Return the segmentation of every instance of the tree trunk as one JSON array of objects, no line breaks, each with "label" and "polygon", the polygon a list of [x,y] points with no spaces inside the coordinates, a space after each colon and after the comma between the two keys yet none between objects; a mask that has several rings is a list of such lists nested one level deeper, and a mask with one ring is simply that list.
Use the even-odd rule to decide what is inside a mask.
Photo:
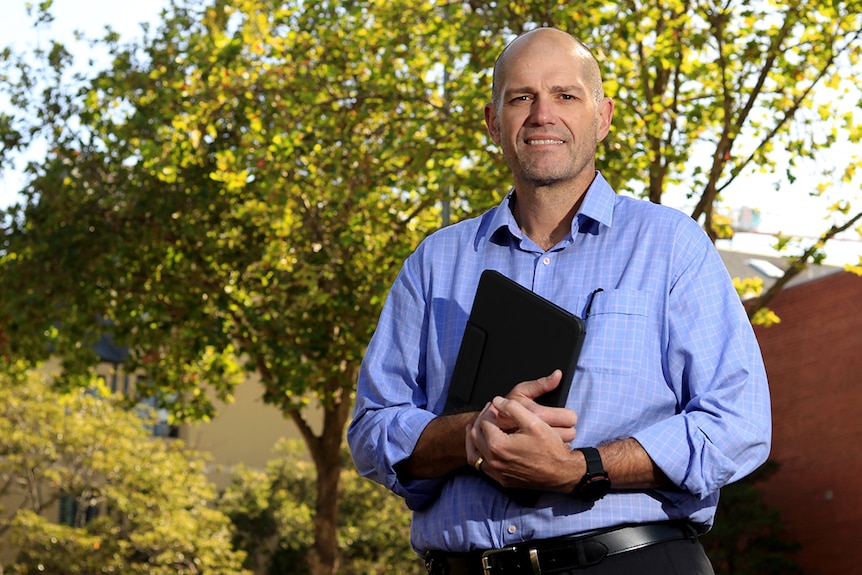
[{"label": "tree trunk", "polygon": [[323,427],[320,437],[307,434],[310,430],[307,425],[301,426],[306,436],[306,440],[317,471],[316,499],[315,514],[313,519],[314,541],[307,558],[311,575],[335,575],[339,566],[339,552],[337,539],[341,465],[342,461],[341,452],[345,428],[352,406],[350,394],[342,390],[329,402],[325,402]]},{"label": "tree trunk", "polygon": [[317,495],[315,514],[313,522],[314,532],[314,543],[308,554],[311,575],[336,575],[339,563],[337,537],[340,467],[339,463],[340,455],[338,449],[333,456],[323,457],[326,461],[324,465],[318,466]]}]

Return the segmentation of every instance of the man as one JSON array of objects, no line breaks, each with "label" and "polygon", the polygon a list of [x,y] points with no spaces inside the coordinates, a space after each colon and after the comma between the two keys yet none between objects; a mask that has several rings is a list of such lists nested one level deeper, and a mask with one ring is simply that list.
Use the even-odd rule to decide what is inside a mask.
[{"label": "man", "polygon": [[[697,537],[711,526],[721,487],[750,473],[767,458],[772,434],[766,373],[753,332],[717,252],[694,220],[670,208],[616,195],[595,166],[596,145],[610,130],[614,103],[603,95],[598,63],[586,47],[563,31],[541,27],[516,38],[502,53],[495,67],[491,102],[484,108],[487,127],[511,171],[515,186],[500,205],[479,217],[445,228],[427,238],[407,260],[391,290],[360,372],[354,418],[347,435],[358,471],[401,495],[413,511],[412,542],[432,573],[713,573]],[[587,333],[565,409],[542,406],[533,400],[560,383],[560,372],[517,385],[506,398],[497,398],[479,413],[443,414],[449,382],[480,273],[493,268],[585,319]],[[523,506],[481,475],[506,488],[526,488],[542,493],[535,503]],[[531,334],[511,333],[512,338],[529,338]]]}]

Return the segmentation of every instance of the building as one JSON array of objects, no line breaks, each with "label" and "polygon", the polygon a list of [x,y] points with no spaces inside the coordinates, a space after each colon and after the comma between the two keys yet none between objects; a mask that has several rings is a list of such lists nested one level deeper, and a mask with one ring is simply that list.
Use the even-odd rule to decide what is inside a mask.
[{"label": "building", "polygon": [[[862,277],[835,267],[811,266],[778,294],[768,307],[782,320],[771,327],[755,327],[769,377],[773,408],[773,445],[771,459],[780,465],[779,471],[762,485],[765,502],[781,510],[787,535],[802,546],[793,557],[806,573],[813,575],[832,573],[857,573],[862,565],[862,549],[854,544],[862,523],[862,454],[857,446],[862,440],[862,314]],[[734,253],[722,253],[733,276],[751,275],[754,270],[768,282],[770,277],[762,272],[787,265],[780,259]]]},{"label": "building", "polygon": [[848,272],[841,272],[787,288],[778,295],[770,307],[782,320],[770,328],[756,328],[770,380],[774,419],[774,439],[772,457],[782,467],[764,486],[765,501],[781,509],[788,533],[802,546],[795,558],[808,574],[853,573],[862,565],[862,548],[855,545],[862,520],[862,454],[857,447],[862,441],[862,313],[862,278]]},{"label": "building", "polygon": [[[211,462],[208,468],[208,476],[219,489],[225,488],[230,481],[233,466],[240,464],[257,469],[263,469],[267,461],[275,458],[274,447],[281,439],[302,439],[295,425],[286,418],[278,408],[265,404],[262,399],[262,387],[256,374],[252,374],[234,390],[234,401],[227,403],[213,400],[218,414],[212,420],[175,426],[168,424],[167,412],[163,410],[159,413],[160,422],[154,428],[154,435],[181,439],[188,448],[207,454]],[[109,338],[103,336],[94,349],[102,360],[97,372],[111,390],[127,396],[134,393],[143,375],[125,373],[122,366],[126,355],[124,350],[112,344]],[[140,398],[142,402],[154,407],[156,398]]]}]

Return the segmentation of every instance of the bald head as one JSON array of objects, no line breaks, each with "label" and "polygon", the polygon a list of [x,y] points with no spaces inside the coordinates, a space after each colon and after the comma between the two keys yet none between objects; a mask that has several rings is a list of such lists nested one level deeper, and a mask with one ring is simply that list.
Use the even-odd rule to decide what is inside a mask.
[{"label": "bald head", "polygon": [[604,97],[601,74],[597,60],[587,46],[566,32],[555,28],[540,27],[520,35],[507,45],[498,57],[494,67],[492,85],[492,104],[498,108],[500,101],[500,88],[504,83],[507,70],[507,64],[513,57],[530,50],[542,51],[549,55],[556,53],[568,53],[577,57],[588,83],[591,87],[596,102],[601,101]]}]

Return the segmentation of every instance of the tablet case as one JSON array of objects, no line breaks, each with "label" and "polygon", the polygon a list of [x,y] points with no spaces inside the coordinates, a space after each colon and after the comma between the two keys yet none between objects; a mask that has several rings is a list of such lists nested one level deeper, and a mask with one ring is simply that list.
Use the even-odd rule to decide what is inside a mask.
[{"label": "tablet case", "polygon": [[567,398],[585,336],[585,322],[580,318],[494,270],[484,270],[481,276],[455,365],[447,397],[446,412],[481,410],[494,396],[505,396],[517,383],[546,376],[558,368],[562,370],[563,376],[558,388],[536,399],[540,403],[551,406],[564,407]]}]

